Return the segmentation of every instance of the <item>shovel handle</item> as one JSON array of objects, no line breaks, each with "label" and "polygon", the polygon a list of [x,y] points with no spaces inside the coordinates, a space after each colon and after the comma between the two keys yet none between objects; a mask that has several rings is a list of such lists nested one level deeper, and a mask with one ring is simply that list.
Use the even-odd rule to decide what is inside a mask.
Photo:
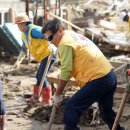
[{"label": "shovel handle", "polygon": [[50,119],[47,127],[47,130],[51,130],[51,129],[54,119],[57,107],[54,105],[53,106]]},{"label": "shovel handle", "polygon": [[39,99],[43,85],[48,71],[51,61],[52,57],[53,57],[53,53],[51,53],[48,58],[48,59],[44,72],[40,83],[38,92],[37,97]]},{"label": "shovel handle", "polygon": [[122,114],[125,104],[126,101],[129,94],[128,92],[124,92],[123,97],[120,104],[118,112],[116,116],[116,118],[113,125],[112,130],[116,130],[119,123],[120,118]]}]

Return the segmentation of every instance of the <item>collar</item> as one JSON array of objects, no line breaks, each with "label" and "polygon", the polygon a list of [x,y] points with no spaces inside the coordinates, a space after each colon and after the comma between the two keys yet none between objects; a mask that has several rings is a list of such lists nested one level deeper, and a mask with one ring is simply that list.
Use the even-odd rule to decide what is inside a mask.
[{"label": "collar", "polygon": [[29,31],[29,30],[32,24],[30,24],[32,23],[28,24],[25,31],[23,32],[26,33]]}]

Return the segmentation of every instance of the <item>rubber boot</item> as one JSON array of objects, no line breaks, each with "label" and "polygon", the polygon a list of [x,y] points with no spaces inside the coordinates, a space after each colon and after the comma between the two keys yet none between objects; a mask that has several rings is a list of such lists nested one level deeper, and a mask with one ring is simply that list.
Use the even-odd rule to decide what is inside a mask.
[{"label": "rubber boot", "polygon": [[[34,85],[33,88],[33,96],[29,99],[28,99],[25,101],[29,104],[32,103],[32,102],[36,97],[38,93],[39,87],[39,85]],[[39,100],[41,98],[40,96]]]},{"label": "rubber boot", "polygon": [[42,104],[45,105],[51,105],[52,101],[51,102],[52,94],[52,90],[51,86],[49,86],[45,88],[43,87],[42,91],[41,95],[42,93]]}]

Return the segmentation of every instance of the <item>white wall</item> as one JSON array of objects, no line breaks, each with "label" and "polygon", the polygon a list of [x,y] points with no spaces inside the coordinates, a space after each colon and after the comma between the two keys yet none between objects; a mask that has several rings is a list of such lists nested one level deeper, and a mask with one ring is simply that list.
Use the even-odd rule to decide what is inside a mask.
[{"label": "white wall", "polygon": [[17,13],[25,11],[25,2],[21,2],[20,0],[0,0],[0,8],[13,8],[13,9],[17,11],[15,12],[19,12]]}]

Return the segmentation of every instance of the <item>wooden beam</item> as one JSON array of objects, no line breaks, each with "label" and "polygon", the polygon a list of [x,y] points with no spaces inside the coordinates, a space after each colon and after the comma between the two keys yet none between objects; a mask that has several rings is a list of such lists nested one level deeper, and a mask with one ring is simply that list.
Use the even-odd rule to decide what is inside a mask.
[{"label": "wooden beam", "polygon": [[[58,81],[58,77],[54,77],[48,76],[48,81],[51,83],[56,83],[57,85]],[[66,84],[69,86],[78,86],[78,85],[75,81],[74,79],[70,79],[68,83]]]},{"label": "wooden beam", "polygon": [[61,17],[58,16],[51,13],[48,13],[48,15],[49,15],[60,20],[65,23],[68,24],[74,28],[79,30],[80,31],[84,33],[84,29],[81,28],[77,26],[66,20]]},{"label": "wooden beam", "polygon": [[[50,84],[55,84],[53,83],[57,84],[58,82],[58,76],[55,76],[55,72],[52,74],[48,74],[47,78],[48,76],[48,80]],[[121,93],[123,93],[125,91],[125,87],[124,86],[126,85],[117,85],[116,90],[116,92]],[[71,78],[67,84],[67,86],[78,86],[78,85],[74,79],[75,78]]]}]

